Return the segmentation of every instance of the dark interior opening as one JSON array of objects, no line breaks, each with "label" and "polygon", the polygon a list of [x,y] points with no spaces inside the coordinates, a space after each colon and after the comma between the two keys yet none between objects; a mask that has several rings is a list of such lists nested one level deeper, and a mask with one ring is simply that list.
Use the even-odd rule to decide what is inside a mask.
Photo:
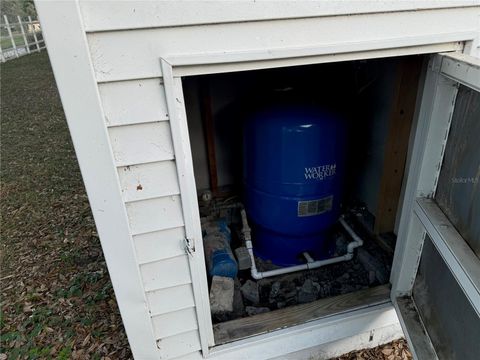
[{"label": "dark interior opening", "polygon": [[[246,119],[258,109],[266,105],[289,104],[314,105],[345,119],[347,132],[345,149],[346,161],[341,203],[341,211],[350,227],[364,240],[363,246],[356,249],[352,260],[258,280],[253,279],[249,269],[239,269],[233,280],[233,307],[231,311],[212,311],[216,345],[317,318],[342,310],[342,303],[349,309],[389,300],[388,286],[394,250],[402,187],[416,101],[423,65],[423,56],[404,57],[366,60],[186,77],[183,81],[184,93],[202,226],[205,238],[212,221],[223,218],[231,233],[230,247],[237,266],[241,263],[236,250],[245,246],[240,209],[244,199],[242,166],[244,153],[242,137]],[[351,239],[343,227],[336,223],[331,226],[332,257],[342,255]],[[280,268],[267,260],[256,258],[255,262],[259,271]],[[334,297],[339,306],[332,310],[327,300]],[[204,243],[207,257],[210,244]],[[212,278],[209,274],[209,287],[213,289]],[[255,231],[251,240],[255,248]]]}]

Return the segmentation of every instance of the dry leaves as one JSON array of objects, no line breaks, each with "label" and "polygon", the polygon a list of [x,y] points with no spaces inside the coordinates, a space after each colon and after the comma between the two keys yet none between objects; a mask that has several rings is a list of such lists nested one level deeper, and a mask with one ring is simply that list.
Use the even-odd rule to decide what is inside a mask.
[{"label": "dry leaves", "polygon": [[26,56],[1,65],[2,100],[1,105],[2,130],[1,135],[1,169],[0,200],[2,241],[1,248],[2,263],[0,276],[2,317],[0,321],[2,347],[0,359],[127,359],[131,356],[86,196],[47,55],[43,53]]},{"label": "dry leaves", "polygon": [[405,339],[401,339],[391,343],[380,346],[375,348],[369,349],[365,349],[349,353],[337,358],[336,360],[372,360],[376,359],[387,360],[409,360],[413,359],[412,355],[409,350]]}]

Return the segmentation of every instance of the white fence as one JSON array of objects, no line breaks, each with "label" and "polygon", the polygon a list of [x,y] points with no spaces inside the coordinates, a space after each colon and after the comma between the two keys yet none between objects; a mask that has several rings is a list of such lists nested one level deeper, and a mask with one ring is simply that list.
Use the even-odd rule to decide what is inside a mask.
[{"label": "white fence", "polygon": [[29,16],[25,17],[16,16],[14,20],[12,16],[3,15],[3,17],[0,21],[0,58],[2,62],[35,52],[39,52],[43,49],[45,49],[45,44],[42,33],[40,24],[37,19],[33,19]]}]

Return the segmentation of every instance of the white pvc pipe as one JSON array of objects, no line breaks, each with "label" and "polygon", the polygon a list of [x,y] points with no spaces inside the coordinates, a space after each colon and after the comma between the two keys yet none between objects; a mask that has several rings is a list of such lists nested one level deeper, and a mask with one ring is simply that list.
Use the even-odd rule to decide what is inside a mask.
[{"label": "white pvc pipe", "polygon": [[304,252],[303,255],[307,261],[309,263],[313,263],[314,261],[314,260],[310,255],[308,252]]},{"label": "white pvc pipe", "polygon": [[[241,209],[242,225],[242,233],[244,237],[245,243],[251,259],[251,276],[257,280],[278,275],[290,273],[298,271],[313,269],[327,265],[344,261],[350,261],[353,257],[353,251],[355,248],[363,245],[363,241],[351,228],[345,221],[342,215],[339,221],[345,229],[354,240],[347,245],[347,254],[338,257],[317,261],[313,261],[309,254],[305,255],[307,262],[306,264],[297,265],[261,272],[258,271],[256,267],[251,238],[251,230],[249,226],[245,210]],[[309,262],[310,258],[313,262]]]},{"label": "white pvc pipe", "polygon": [[354,241],[349,243],[347,246],[347,253],[351,253],[353,254],[354,249],[363,245],[363,241],[353,230],[344,219],[344,216],[342,215],[339,220],[340,223],[351,237]]}]

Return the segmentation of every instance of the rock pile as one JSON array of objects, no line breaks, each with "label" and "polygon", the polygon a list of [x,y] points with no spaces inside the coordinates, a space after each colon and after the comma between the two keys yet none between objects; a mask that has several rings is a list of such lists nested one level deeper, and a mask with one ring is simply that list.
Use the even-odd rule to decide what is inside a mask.
[{"label": "rock pile", "polygon": [[[235,252],[238,258],[244,257],[244,265],[235,280],[216,279],[212,280],[212,288],[210,293],[212,312],[214,323],[262,313],[291,306],[312,302],[316,300],[348,293],[375,286],[388,282],[391,258],[386,257],[373,245],[367,244],[363,247],[358,249],[354,258],[350,261],[334,264],[312,270],[281,275],[256,281],[251,279],[248,267],[246,248],[237,248]],[[337,238],[335,257],[345,251],[348,241],[341,236]],[[256,258],[256,264],[260,271],[271,270],[277,268],[274,264]]]}]

